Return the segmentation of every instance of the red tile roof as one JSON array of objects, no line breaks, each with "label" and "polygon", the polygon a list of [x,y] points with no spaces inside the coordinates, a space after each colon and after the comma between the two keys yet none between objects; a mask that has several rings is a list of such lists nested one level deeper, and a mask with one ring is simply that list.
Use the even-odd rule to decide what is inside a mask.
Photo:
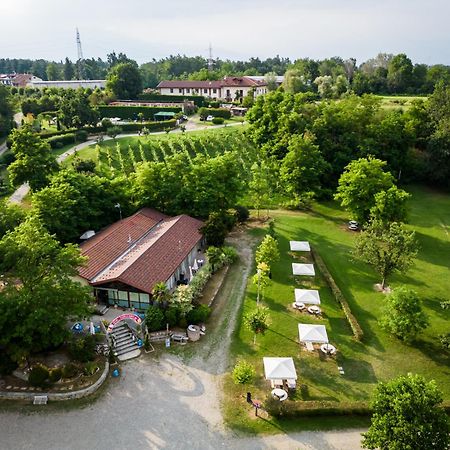
[{"label": "red tile roof", "polygon": [[191,251],[198,243],[202,237],[199,230],[203,224],[201,221],[185,215],[169,217],[150,209],[144,209],[132,216],[112,225],[89,240],[81,246],[82,254],[89,257],[87,266],[79,270],[79,274],[93,285],[100,285],[115,281],[119,281],[142,291],[151,293],[153,286],[159,281],[167,281]]},{"label": "red tile roof", "polygon": [[215,88],[238,87],[246,87],[265,86],[266,82],[262,80],[255,80],[248,77],[226,77],[221,80],[208,80],[204,81],[188,80],[169,80],[161,81],[156,88],[185,88],[200,89]]}]

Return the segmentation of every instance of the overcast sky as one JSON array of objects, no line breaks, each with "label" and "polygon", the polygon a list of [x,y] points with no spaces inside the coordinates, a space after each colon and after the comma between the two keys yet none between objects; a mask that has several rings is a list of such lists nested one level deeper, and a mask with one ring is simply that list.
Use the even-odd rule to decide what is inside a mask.
[{"label": "overcast sky", "polygon": [[211,42],[214,58],[246,59],[252,56],[263,58],[279,55],[292,58],[307,57],[318,59],[338,55],[344,58],[355,57],[360,63],[380,52],[395,53],[405,52],[414,62],[431,64],[438,63],[450,64],[450,33],[448,23],[450,16],[450,0],[444,0],[180,0],[0,0],[0,57],[62,60],[67,56],[73,60],[77,58],[75,27],[79,28],[85,57],[105,57],[110,51],[123,52],[140,63],[172,54],[201,55],[206,57]]}]

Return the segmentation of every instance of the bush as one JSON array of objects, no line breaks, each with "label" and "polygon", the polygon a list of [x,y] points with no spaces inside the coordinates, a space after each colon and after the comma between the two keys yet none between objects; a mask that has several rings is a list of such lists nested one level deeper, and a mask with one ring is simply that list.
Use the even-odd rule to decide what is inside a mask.
[{"label": "bush", "polygon": [[359,342],[364,338],[364,333],[361,327],[353,314],[347,301],[330,273],[321,257],[315,252],[311,250],[311,253],[315,262],[322,273],[334,296],[336,300],[341,306],[349,324],[352,330],[354,336]]},{"label": "bush", "polygon": [[241,205],[237,205],[235,208],[237,221],[240,223],[244,223],[245,222],[248,220],[250,215],[249,210],[247,207]]},{"label": "bush", "polygon": [[162,310],[157,306],[150,305],[146,311],[145,319],[145,323],[147,327],[148,331],[157,331],[162,329],[164,324],[164,314]]},{"label": "bush", "polygon": [[79,338],[75,337],[74,336],[72,340],[69,345],[69,353],[72,358],[77,361],[84,362],[90,361],[96,358],[95,349],[96,344],[95,337],[91,335],[87,335],[87,336]]},{"label": "bush", "polygon": [[118,126],[114,126],[107,128],[106,133],[108,136],[114,139],[117,138],[115,137],[123,132],[122,128]]},{"label": "bush", "polygon": [[47,141],[50,145],[52,149],[61,148],[66,145],[71,144],[76,142],[76,135],[73,133],[68,133],[66,134],[58,135],[48,138]]},{"label": "bush", "polygon": [[226,246],[225,246],[221,248],[222,252],[221,260],[222,260],[223,265],[230,265],[237,261],[239,257],[237,251],[234,247]]},{"label": "bush", "polygon": [[75,364],[71,363],[67,363],[62,369],[62,378],[67,379],[75,377],[79,373],[79,369]]},{"label": "bush", "polygon": [[12,373],[18,366],[18,364],[13,360],[11,358],[8,354],[5,353],[0,351],[0,375],[8,375]]},{"label": "bush", "polygon": [[206,117],[210,115],[216,118],[219,117],[225,119],[230,119],[231,117],[231,112],[229,109],[223,108],[201,108],[200,107],[199,112],[200,117]]},{"label": "bush", "polygon": [[55,368],[51,370],[49,375],[49,379],[51,383],[54,383],[58,381],[62,378],[62,369],[60,368]]},{"label": "bush", "polygon": [[443,334],[439,335],[439,340],[441,345],[444,350],[450,350],[450,333],[446,334]]},{"label": "bush", "polygon": [[165,311],[165,322],[169,324],[169,327],[175,327],[178,322],[178,310],[175,308],[170,308],[166,310]]},{"label": "bush", "polygon": [[187,326],[187,321],[185,317],[180,317],[178,322],[178,326],[181,328],[186,328]]},{"label": "bush", "polygon": [[5,166],[9,166],[11,163],[15,161],[15,157],[13,153],[11,151],[7,151],[7,152],[0,156],[0,166],[5,165]]},{"label": "bush", "polygon": [[97,363],[93,362],[87,362],[84,367],[83,369],[83,373],[88,376],[92,376],[96,371],[98,368],[98,367]]},{"label": "bush", "polygon": [[211,212],[209,216],[204,225],[200,230],[203,236],[206,240],[208,244],[212,246],[219,247],[223,245],[227,232],[227,227],[224,220],[224,215],[220,213],[216,212]]},{"label": "bush", "polygon": [[212,121],[213,124],[216,125],[220,125],[224,123],[225,119],[222,117],[214,117]]},{"label": "bush", "polygon": [[255,374],[255,370],[253,366],[249,363],[243,360],[237,362],[234,367],[232,373],[232,377],[235,384],[246,384],[250,382],[253,378]]},{"label": "bush", "polygon": [[193,96],[171,95],[162,95],[158,93],[142,93],[137,96],[139,100],[145,101],[164,102],[183,102],[186,100],[193,101],[195,105],[199,107],[203,106],[205,102],[205,98],[202,96]]},{"label": "bush", "polygon": [[44,388],[44,387],[48,386],[49,378],[49,370],[45,366],[41,365],[37,365],[31,369],[29,373],[28,382],[31,386]]},{"label": "bush", "polygon": [[206,305],[200,304],[190,311],[187,315],[187,320],[189,324],[197,324],[206,322],[211,312],[211,308]]},{"label": "bush", "polygon": [[88,137],[88,132],[84,130],[80,130],[75,133],[77,143],[78,142],[83,142],[87,141]]}]

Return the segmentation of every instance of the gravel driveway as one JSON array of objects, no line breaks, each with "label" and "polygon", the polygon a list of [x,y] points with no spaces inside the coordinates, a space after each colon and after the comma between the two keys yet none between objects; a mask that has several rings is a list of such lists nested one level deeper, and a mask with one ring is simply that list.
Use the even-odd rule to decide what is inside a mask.
[{"label": "gravel driveway", "polygon": [[[193,345],[194,357],[182,359],[174,354],[159,351],[122,364],[122,376],[118,379],[112,379],[104,394],[94,403],[84,408],[64,411],[42,409],[37,412],[0,412],[0,450],[30,449],[34,450],[91,449],[99,450],[134,449],[250,449],[353,450],[360,449],[360,430],[321,432],[308,432],[262,437],[239,437],[224,428],[220,406],[222,374],[227,370],[227,358],[230,339],[249,268],[251,255],[250,242],[245,242],[242,235],[235,234],[232,239],[239,240],[241,263],[237,268],[239,274],[227,293],[220,292],[214,312],[217,322],[214,332],[207,332],[207,336]],[[189,352],[190,347],[184,347],[183,351]]]}]

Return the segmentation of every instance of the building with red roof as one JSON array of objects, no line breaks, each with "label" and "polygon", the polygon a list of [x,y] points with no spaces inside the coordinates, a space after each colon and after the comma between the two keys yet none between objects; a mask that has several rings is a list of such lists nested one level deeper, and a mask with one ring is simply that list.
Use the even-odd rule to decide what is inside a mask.
[{"label": "building with red roof", "polygon": [[162,81],[158,84],[157,88],[162,95],[183,95],[187,96],[194,95],[202,95],[202,96],[230,101],[241,99],[246,96],[249,92],[253,90],[255,97],[267,93],[267,84],[264,80],[254,79],[250,77],[244,76],[242,77],[226,77],[221,80],[208,80],[204,81],[190,80],[168,80]]},{"label": "building with red roof", "polygon": [[99,303],[137,309],[146,309],[150,303],[153,287],[160,282],[165,282],[170,291],[180,283],[185,283],[190,277],[190,270],[203,247],[203,239],[200,232],[203,222],[186,215],[171,217],[150,208],[144,208],[133,215],[111,225],[81,244],[81,254],[88,258],[87,264],[79,269],[79,277],[86,283],[93,287],[95,296]]}]

